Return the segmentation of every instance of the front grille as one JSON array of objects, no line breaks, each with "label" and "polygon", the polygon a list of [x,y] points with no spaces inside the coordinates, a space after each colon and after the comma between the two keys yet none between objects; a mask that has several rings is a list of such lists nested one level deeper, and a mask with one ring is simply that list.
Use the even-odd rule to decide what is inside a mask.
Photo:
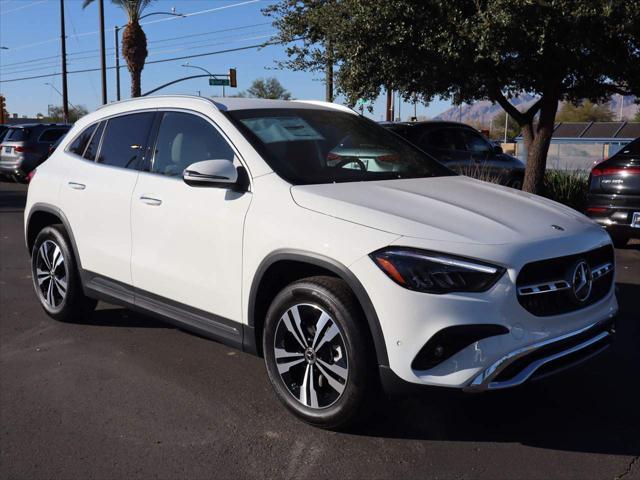
[{"label": "front grille", "polygon": [[[614,279],[614,252],[612,246],[608,245],[586,252],[529,263],[523,267],[517,279],[518,302],[528,311],[537,316],[550,316],[566,313],[584,308],[604,298],[610,290]],[[579,301],[574,293],[573,287],[575,266],[583,260],[588,264],[592,273],[592,286],[590,294],[584,301]]]}]

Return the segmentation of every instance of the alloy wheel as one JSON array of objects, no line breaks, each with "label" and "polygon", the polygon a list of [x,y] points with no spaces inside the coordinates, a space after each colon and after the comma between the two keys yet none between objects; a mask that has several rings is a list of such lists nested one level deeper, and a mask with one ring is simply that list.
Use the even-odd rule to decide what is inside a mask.
[{"label": "alloy wheel", "polygon": [[61,248],[54,241],[46,240],[41,245],[37,253],[35,268],[35,272],[37,283],[42,300],[52,309],[56,309],[61,305],[65,298],[67,293],[68,275],[67,268]]},{"label": "alloy wheel", "polygon": [[276,329],[274,341],[274,349],[276,365],[280,376],[287,389],[299,402],[308,407],[316,409],[328,408],[338,400],[346,387],[348,376],[348,360],[344,339],[334,320],[327,312],[315,305],[307,304],[296,304],[288,309],[279,319]]}]

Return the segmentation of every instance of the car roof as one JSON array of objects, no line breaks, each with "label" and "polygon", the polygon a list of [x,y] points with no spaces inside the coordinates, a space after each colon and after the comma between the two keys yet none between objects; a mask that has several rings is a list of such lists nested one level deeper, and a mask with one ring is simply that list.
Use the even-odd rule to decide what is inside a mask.
[{"label": "car roof", "polygon": [[388,122],[390,121],[379,122],[381,126],[389,127],[398,126],[414,128],[415,127],[426,127],[430,128],[447,126],[449,127],[462,128],[466,128],[475,130],[475,128],[467,124],[459,122],[436,120],[425,120],[427,121],[407,122]]},{"label": "car roof", "polygon": [[28,128],[41,127],[39,126],[46,127],[68,127],[72,126],[70,124],[58,123],[23,123],[25,124],[20,124],[8,125],[8,128]]},{"label": "car roof", "polygon": [[99,107],[99,109],[118,105],[127,106],[139,103],[141,108],[147,108],[153,104],[155,99],[160,100],[164,103],[173,101],[177,102],[182,101],[203,101],[214,105],[219,111],[229,111],[255,109],[269,109],[288,108],[341,110],[350,113],[356,114],[358,113],[343,105],[321,101],[309,100],[276,100],[257,98],[227,97],[222,98],[218,97],[203,97],[188,95],[154,95],[124,100],[119,102],[115,102]]}]

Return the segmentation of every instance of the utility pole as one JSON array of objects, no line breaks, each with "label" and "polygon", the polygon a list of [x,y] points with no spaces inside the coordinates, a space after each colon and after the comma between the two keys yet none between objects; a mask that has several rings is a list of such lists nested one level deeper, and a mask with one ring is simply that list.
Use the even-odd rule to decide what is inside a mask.
[{"label": "utility pole", "polygon": [[505,112],[505,117],[504,136],[504,142],[506,145],[507,141],[507,134],[508,126],[509,114]]},{"label": "utility pole", "polygon": [[393,112],[392,97],[392,90],[388,87],[387,86],[387,90],[386,111],[386,121],[392,121]]},{"label": "utility pole", "polygon": [[334,89],[333,84],[334,79],[333,62],[333,58],[331,44],[328,40],[325,47],[327,61],[326,59],[325,86],[326,87],[325,100],[328,102],[333,102],[334,98],[333,93]]},{"label": "utility pole", "polygon": [[65,18],[64,7],[64,0],[60,0],[60,11],[61,33],[61,46],[62,68],[62,99],[63,119],[64,123],[68,123],[69,119],[68,100],[67,77],[66,48]]},{"label": "utility pole", "polygon": [[107,95],[106,72],[106,60],[105,39],[104,16],[104,0],[99,0],[99,11],[100,33],[100,43],[101,65],[102,93],[102,103],[103,105],[107,103]]},{"label": "utility pole", "polygon": [[121,100],[120,91],[120,73],[119,66],[120,68],[119,55],[119,40],[118,42],[119,27],[115,26],[114,30],[115,38],[115,64],[116,86],[116,100],[119,101]]}]

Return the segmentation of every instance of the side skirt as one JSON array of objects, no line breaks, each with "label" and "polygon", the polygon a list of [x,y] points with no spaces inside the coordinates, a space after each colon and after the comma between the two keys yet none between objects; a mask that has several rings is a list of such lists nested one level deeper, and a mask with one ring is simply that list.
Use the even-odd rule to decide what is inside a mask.
[{"label": "side skirt", "polygon": [[81,279],[87,296],[110,303],[115,304],[150,315],[177,326],[235,348],[251,351],[251,348],[243,349],[243,343],[244,331],[247,327],[238,322],[190,307],[185,305],[88,271],[84,270],[81,273]]}]

